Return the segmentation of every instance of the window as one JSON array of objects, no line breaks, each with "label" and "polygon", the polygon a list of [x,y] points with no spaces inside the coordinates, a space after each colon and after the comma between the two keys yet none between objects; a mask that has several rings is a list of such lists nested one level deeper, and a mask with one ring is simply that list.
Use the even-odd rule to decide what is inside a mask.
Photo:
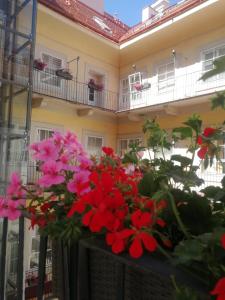
[{"label": "window", "polygon": [[43,141],[41,140],[47,139],[51,137],[53,135],[54,131],[49,129],[37,129],[37,140],[39,141]]},{"label": "window", "polygon": [[158,90],[161,92],[166,91],[169,89],[173,88],[173,87],[175,83],[175,71],[174,62],[169,62],[171,63],[164,64],[158,67]]},{"label": "window", "polygon": [[121,104],[123,105],[127,103],[129,99],[129,82],[128,78],[125,78],[121,80],[121,102],[122,102]]},{"label": "window", "polygon": [[18,248],[19,244],[17,240],[13,241],[11,241],[10,246],[11,246],[11,250],[10,265],[10,274],[14,274],[13,275],[17,274],[18,257]]},{"label": "window", "polygon": [[108,26],[103,20],[96,16],[94,16],[93,19],[101,28],[103,30],[111,34],[112,32],[112,31]]},{"label": "window", "polygon": [[130,146],[130,145],[137,144],[137,142],[140,146],[142,143],[142,138],[140,137],[131,137],[129,138],[123,138],[119,139],[119,155],[123,156],[128,150],[129,152]]},{"label": "window", "polygon": [[[32,269],[34,268],[35,270],[38,266],[39,258],[40,240],[40,235],[36,226],[31,232],[32,236],[31,243],[31,248],[30,261],[29,268]],[[50,265],[52,262],[52,247],[51,242],[48,238],[47,250],[46,263],[46,265]]]},{"label": "window", "polygon": [[[214,67],[213,62],[214,60],[219,58],[220,57],[225,56],[225,45],[212,49],[208,50],[203,52],[203,61],[202,65],[203,69],[203,72],[206,72],[212,70]],[[221,73],[221,74],[215,76],[218,78],[224,78],[225,74],[225,73]],[[208,79],[209,80],[212,78]]]},{"label": "window", "polygon": [[142,82],[142,77],[140,72],[138,72],[133,74],[132,74],[128,76],[129,81],[130,93],[131,101],[139,100],[141,97],[141,92],[137,90],[136,86],[140,85]]},{"label": "window", "polygon": [[103,137],[97,136],[87,136],[86,148],[87,152],[91,155],[101,155],[102,148],[104,140]]},{"label": "window", "polygon": [[55,87],[61,87],[61,79],[57,76],[56,75],[56,70],[62,69],[62,59],[61,59],[45,53],[42,53],[42,61],[47,65],[44,72],[41,72],[40,78],[41,82]]}]

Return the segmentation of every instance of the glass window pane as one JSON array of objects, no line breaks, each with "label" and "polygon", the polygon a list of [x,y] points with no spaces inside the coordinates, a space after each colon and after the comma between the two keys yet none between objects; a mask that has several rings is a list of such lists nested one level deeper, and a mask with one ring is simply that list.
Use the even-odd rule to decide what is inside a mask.
[{"label": "glass window pane", "polygon": [[205,55],[204,60],[207,61],[205,60],[209,60],[213,59],[214,55],[214,51],[209,52],[204,54]]}]

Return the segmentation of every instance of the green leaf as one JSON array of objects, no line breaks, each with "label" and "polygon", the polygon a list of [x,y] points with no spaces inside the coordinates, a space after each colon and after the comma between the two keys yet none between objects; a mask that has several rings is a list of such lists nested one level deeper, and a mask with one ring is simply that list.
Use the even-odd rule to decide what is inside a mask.
[{"label": "green leaf", "polygon": [[155,187],[153,174],[149,172],[144,175],[138,186],[139,191],[141,195],[150,197],[151,196],[153,195],[155,191]]},{"label": "green leaf", "polygon": [[173,300],[198,300],[200,299],[196,292],[193,289],[186,286],[179,286],[179,290],[178,291],[176,290],[174,291]]},{"label": "green leaf", "polygon": [[225,175],[221,181],[222,186],[225,190]]},{"label": "green leaf", "polygon": [[192,128],[197,134],[197,135],[201,132],[202,120],[201,120],[199,115],[194,114],[185,122],[184,123],[184,124]]},{"label": "green leaf", "polygon": [[209,186],[205,188],[200,191],[205,194],[206,197],[211,198],[215,198],[216,194],[220,191],[220,187],[210,186]]},{"label": "green leaf", "polygon": [[189,239],[181,242],[175,247],[174,254],[177,258],[178,263],[185,264],[191,263],[193,261],[202,261],[203,257],[203,252],[204,248],[201,242],[197,240],[193,239]]},{"label": "green leaf", "polygon": [[137,164],[138,162],[138,158],[136,153],[132,151],[131,152],[125,153],[124,157],[122,161],[122,162],[126,164],[126,163],[130,163]]},{"label": "green leaf", "polygon": [[176,139],[179,139],[184,140],[182,139],[192,138],[193,134],[192,129],[189,127],[177,127],[179,128],[174,128],[172,132],[173,137],[176,141]]},{"label": "green leaf", "polygon": [[213,110],[219,107],[220,108],[225,109],[225,93],[223,92],[219,92],[221,93],[217,93],[216,96],[211,99],[211,109]]},{"label": "green leaf", "polygon": [[204,162],[204,169],[206,170],[208,168],[209,164],[209,160],[208,156],[206,156],[203,162]]},{"label": "green leaf", "polygon": [[186,167],[190,165],[192,161],[190,158],[180,155],[172,155],[171,158],[171,160],[173,160],[178,162],[182,165],[180,166]]}]

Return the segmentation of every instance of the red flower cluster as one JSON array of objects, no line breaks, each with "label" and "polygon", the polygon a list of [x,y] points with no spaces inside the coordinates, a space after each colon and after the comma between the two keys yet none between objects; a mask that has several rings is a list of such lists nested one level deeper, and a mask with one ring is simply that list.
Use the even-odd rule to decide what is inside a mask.
[{"label": "red flower cluster", "polygon": [[[224,277],[220,279],[219,279],[214,288],[211,292],[211,295],[213,295],[217,296],[217,300],[225,300],[225,277]],[[221,243],[224,249],[225,249],[225,234],[223,234],[221,238]]]},{"label": "red flower cluster", "polygon": [[137,258],[143,254],[143,248],[151,252],[156,250],[157,246],[157,242],[153,234],[155,225],[164,226],[165,222],[157,216],[165,206],[165,202],[161,200],[158,204],[154,200],[138,195],[138,184],[142,174],[137,170],[128,174],[118,158],[114,154],[112,149],[104,147],[103,151],[106,155],[102,157],[100,163],[93,166],[91,174],[89,178],[92,190],[80,197],[72,206],[67,216],[71,218],[74,214],[78,214],[82,216],[82,224],[90,229],[90,231],[95,233],[106,232],[106,243],[111,246],[114,253],[120,253],[129,247],[129,252],[132,257]]},{"label": "red flower cluster", "polygon": [[225,277],[223,278],[221,278],[217,283],[214,289],[213,290],[212,292],[211,290],[211,295],[215,295],[217,296],[217,300],[225,300]]},{"label": "red flower cluster", "polygon": [[207,153],[210,155],[211,155],[210,149],[211,149],[212,144],[209,139],[210,138],[214,135],[217,130],[213,128],[208,127],[207,129],[206,127],[202,135],[197,137],[197,142],[200,147],[200,148],[197,153],[197,155],[200,157],[198,158],[204,159]]}]

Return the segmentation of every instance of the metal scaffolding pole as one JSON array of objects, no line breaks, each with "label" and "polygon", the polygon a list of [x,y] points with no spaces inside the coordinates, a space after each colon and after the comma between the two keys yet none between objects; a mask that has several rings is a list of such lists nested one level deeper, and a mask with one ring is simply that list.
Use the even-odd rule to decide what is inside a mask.
[{"label": "metal scaffolding pole", "polygon": [[[25,161],[15,161],[12,154],[15,150],[22,153],[29,142],[29,135],[31,123],[32,95],[33,65],[36,29],[37,0],[12,0],[8,1],[0,1],[0,167],[1,171],[0,180],[0,195],[4,193],[9,178],[10,172],[15,171],[19,172],[24,167]],[[0,292],[1,300],[5,300],[11,297],[18,300],[24,300],[24,220],[22,217],[18,223],[0,220]],[[16,246],[18,252],[15,277],[8,273],[11,266],[11,244],[13,241]],[[20,106],[22,101],[22,109],[18,109],[18,102]],[[18,142],[22,149],[15,147]],[[20,70],[26,70],[21,72]]]}]

